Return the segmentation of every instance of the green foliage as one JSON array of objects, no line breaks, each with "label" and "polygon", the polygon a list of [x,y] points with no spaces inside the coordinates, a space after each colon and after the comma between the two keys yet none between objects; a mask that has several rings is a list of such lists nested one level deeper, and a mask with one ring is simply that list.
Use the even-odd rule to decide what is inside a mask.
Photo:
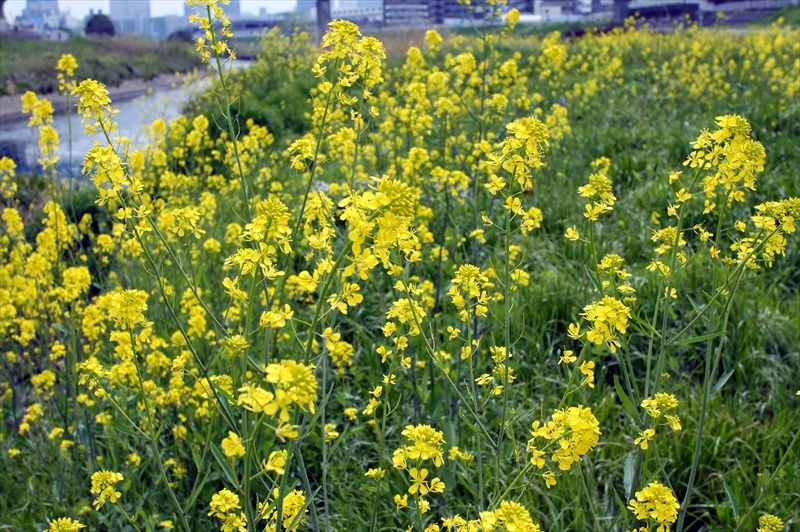
[{"label": "green foliage", "polygon": [[767,26],[775,23],[782,19],[784,24],[794,27],[800,26],[800,4],[795,3],[784,6],[765,16],[753,22],[753,26]]},{"label": "green foliage", "polygon": [[101,13],[98,13],[89,18],[85,27],[85,33],[90,36],[115,36],[115,28],[113,23],[109,17]]}]

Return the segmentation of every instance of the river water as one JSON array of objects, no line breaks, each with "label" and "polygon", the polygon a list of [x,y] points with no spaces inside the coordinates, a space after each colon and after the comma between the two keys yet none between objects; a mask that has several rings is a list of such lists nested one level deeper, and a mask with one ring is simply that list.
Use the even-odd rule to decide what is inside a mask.
[{"label": "river water", "polygon": [[[111,105],[120,111],[114,118],[118,125],[118,134],[129,138],[134,145],[142,145],[145,141],[145,129],[155,118],[161,118],[167,121],[179,115],[184,104],[204,86],[204,81],[196,81],[187,87],[157,89],[151,94],[146,94],[133,99],[114,101]],[[54,116],[53,125],[59,135],[60,144],[58,153],[60,157],[59,170],[62,176],[77,177],[80,173],[83,157],[92,147],[95,141],[106,142],[100,133],[91,138],[84,133],[81,117],[76,115],[74,109],[70,115],[59,113]],[[27,117],[23,120],[3,124],[0,128],[0,155],[7,155],[14,159],[19,172],[35,172],[39,170],[37,160],[39,156],[38,135],[36,128],[29,128]]]}]

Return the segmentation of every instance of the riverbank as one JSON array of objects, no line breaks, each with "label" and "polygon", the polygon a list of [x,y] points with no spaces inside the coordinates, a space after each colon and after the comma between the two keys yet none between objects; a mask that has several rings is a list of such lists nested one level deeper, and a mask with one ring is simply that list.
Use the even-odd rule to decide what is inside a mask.
[{"label": "riverbank", "polygon": [[[139,79],[131,79],[125,80],[116,87],[108,87],[109,95],[113,103],[131,100],[150,93],[167,91],[180,88],[186,83],[197,79],[197,75],[193,73],[185,74],[161,74],[149,80]],[[21,94],[0,96],[0,125],[27,120],[27,116],[22,113]],[[57,114],[65,112],[66,104],[63,94],[57,93],[39,94],[38,97],[49,100]]]},{"label": "riverbank", "polygon": [[[145,130],[154,119],[161,118],[168,121],[178,115],[187,101],[193,97],[203,86],[202,75],[173,75],[160,75],[151,80],[127,80],[118,86],[108,88],[115,110],[119,111],[115,116],[119,134],[129,139],[136,145],[146,142]],[[21,114],[21,99],[18,95],[0,97],[0,157],[7,156],[14,160],[19,171],[36,173],[38,169],[38,138],[36,132],[28,127],[28,116]],[[62,94],[39,95],[51,101],[56,111],[52,124],[59,136],[59,170],[63,176],[76,176],[80,174],[81,162],[85,153],[93,146],[94,138],[82,134],[83,128],[74,108],[70,115],[65,114],[66,102]]]},{"label": "riverbank", "polygon": [[71,53],[76,59],[79,66],[75,73],[76,79],[94,78],[110,87],[119,86],[126,81],[140,79],[148,81],[162,74],[191,71],[203,65],[196,53],[192,43],[174,41],[160,42],[129,36],[106,38],[87,38],[76,36],[65,42],[53,42],[15,38],[13,33],[3,33],[0,37],[0,95],[18,95],[30,90],[40,94],[47,94],[57,92],[58,83],[56,65],[62,54]]}]

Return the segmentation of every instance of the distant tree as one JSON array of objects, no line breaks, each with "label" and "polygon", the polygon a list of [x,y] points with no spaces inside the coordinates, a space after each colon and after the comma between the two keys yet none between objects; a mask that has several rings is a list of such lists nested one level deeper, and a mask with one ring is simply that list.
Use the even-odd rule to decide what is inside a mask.
[{"label": "distant tree", "polygon": [[192,42],[193,42],[192,34],[187,30],[176,30],[167,37],[167,41]]},{"label": "distant tree", "polygon": [[85,33],[88,35],[102,35],[115,36],[115,28],[110,18],[102,13],[98,13],[90,17],[85,26]]}]

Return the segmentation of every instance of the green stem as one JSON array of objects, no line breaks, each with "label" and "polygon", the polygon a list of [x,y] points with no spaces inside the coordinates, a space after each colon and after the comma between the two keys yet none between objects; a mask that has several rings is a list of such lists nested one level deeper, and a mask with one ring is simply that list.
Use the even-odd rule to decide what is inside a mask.
[{"label": "green stem", "polygon": [[[188,532],[192,531],[181,506],[170,484],[166,474],[156,438],[152,435],[148,437],[154,456],[158,465],[159,473],[162,481],[165,485],[169,495],[170,501],[177,510],[177,516],[184,530]],[[137,371],[139,392],[145,405],[148,422],[148,430],[153,431],[155,426],[149,400],[144,389],[143,382],[144,376],[135,349],[135,340],[132,329],[129,329],[131,344],[132,355]]]},{"label": "green stem", "polygon": [[792,449],[800,436],[800,430],[797,430],[789,446],[785,452],[779,463],[761,490],[758,497],[754,503],[740,520],[733,532],[738,532],[742,526],[746,523],[749,516],[754,511],[766,494],[767,488],[772,482],[790,454]]}]

